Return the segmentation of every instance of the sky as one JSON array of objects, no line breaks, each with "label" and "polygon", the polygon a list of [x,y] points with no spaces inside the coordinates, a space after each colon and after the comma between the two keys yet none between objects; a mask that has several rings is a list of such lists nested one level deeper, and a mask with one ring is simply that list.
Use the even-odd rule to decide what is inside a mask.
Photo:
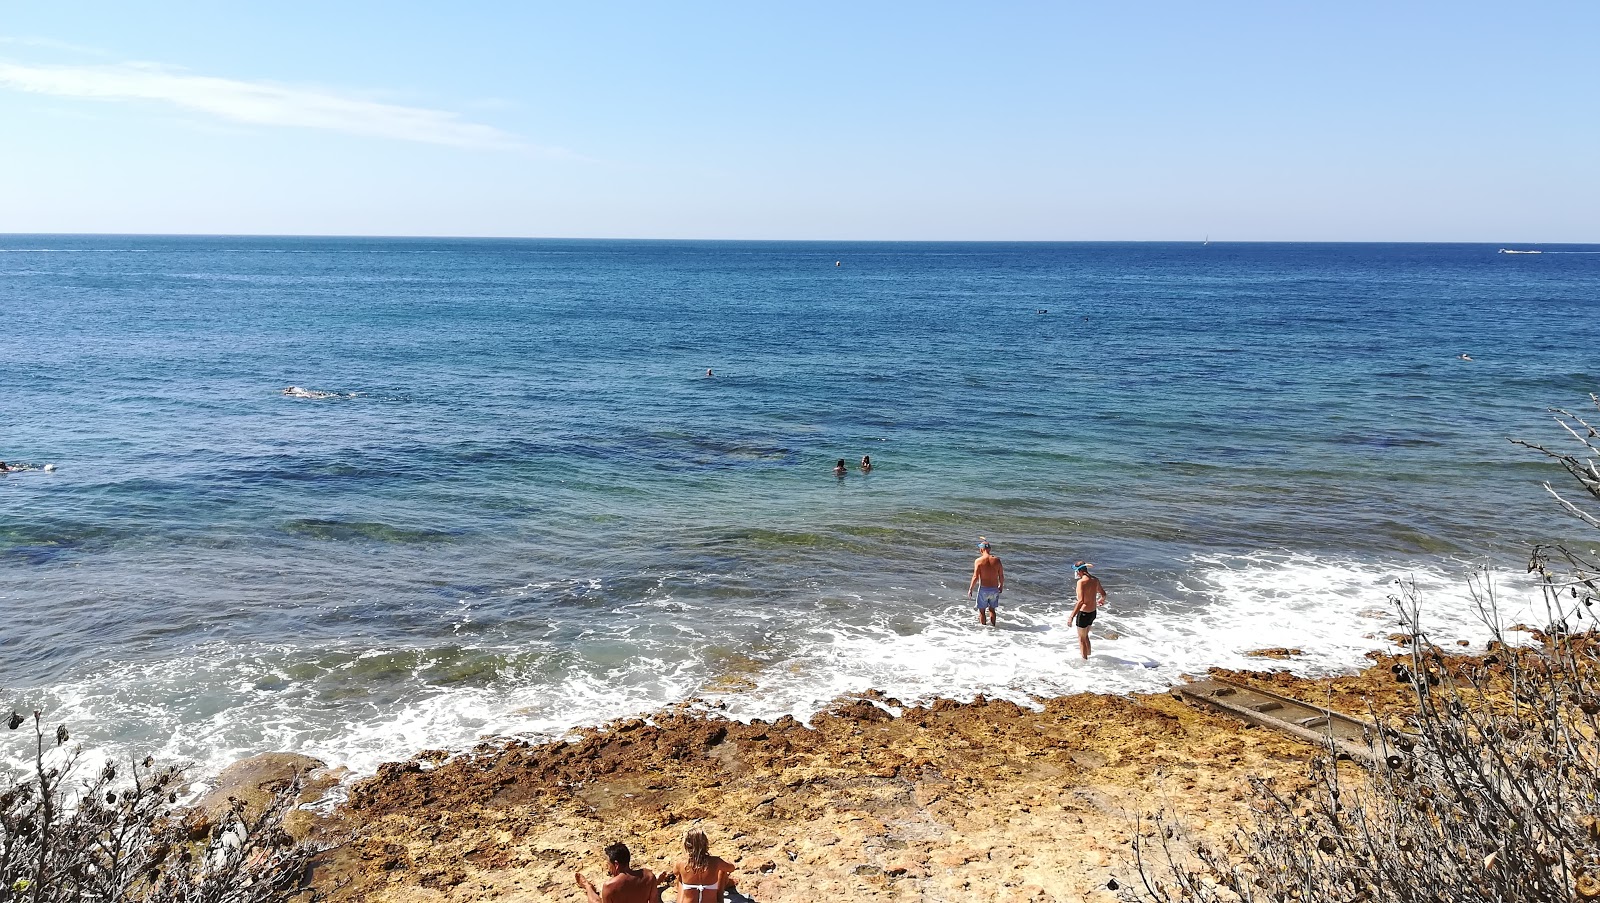
[{"label": "sky", "polygon": [[1007,3],[515,2],[31,2],[0,0],[0,233],[133,233],[880,240],[1162,240],[1600,242],[1600,3],[1254,2]]}]

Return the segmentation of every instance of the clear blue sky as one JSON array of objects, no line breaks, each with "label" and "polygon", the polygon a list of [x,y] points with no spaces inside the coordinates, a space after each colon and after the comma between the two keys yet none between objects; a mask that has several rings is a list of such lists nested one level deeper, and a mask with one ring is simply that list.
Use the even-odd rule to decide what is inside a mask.
[{"label": "clear blue sky", "polygon": [[1372,3],[722,3],[96,2],[40,3],[0,0],[0,232],[127,232],[837,239],[1556,241],[1600,242],[1600,4]]}]

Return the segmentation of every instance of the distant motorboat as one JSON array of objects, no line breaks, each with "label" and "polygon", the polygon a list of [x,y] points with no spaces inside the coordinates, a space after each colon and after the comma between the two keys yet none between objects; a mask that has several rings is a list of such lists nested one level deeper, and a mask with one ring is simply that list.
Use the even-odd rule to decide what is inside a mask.
[{"label": "distant motorboat", "polygon": [[1544,253],[1540,250],[1518,250],[1501,248],[1498,253],[1505,254],[1539,254]]}]

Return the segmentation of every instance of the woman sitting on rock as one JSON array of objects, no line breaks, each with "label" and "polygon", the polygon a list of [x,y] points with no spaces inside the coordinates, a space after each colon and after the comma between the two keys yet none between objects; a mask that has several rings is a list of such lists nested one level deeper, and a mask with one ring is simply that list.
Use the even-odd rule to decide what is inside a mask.
[{"label": "woman sitting on rock", "polygon": [[684,848],[686,855],[675,864],[674,873],[680,883],[679,903],[720,903],[724,891],[733,888],[737,882],[730,876],[735,867],[730,863],[709,853],[708,840],[704,832],[697,829],[689,832],[684,839]]}]

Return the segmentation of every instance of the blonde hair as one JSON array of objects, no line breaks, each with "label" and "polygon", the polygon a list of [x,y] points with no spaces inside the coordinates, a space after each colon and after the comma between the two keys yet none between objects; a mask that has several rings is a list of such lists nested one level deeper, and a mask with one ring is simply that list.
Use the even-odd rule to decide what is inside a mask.
[{"label": "blonde hair", "polygon": [[696,869],[707,868],[710,864],[711,859],[708,849],[708,839],[704,832],[698,829],[693,829],[686,835],[683,844],[686,853],[689,866]]}]

